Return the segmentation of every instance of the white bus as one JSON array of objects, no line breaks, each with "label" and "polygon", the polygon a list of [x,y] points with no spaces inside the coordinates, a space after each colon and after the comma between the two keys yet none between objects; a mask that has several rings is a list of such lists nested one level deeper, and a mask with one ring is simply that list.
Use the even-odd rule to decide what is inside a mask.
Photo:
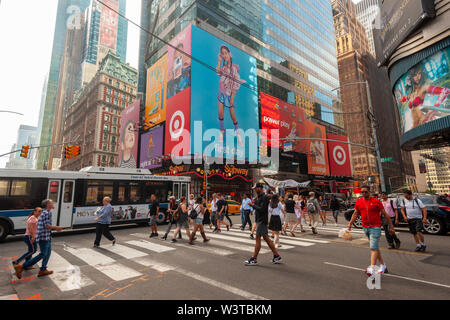
[{"label": "white bus", "polygon": [[94,167],[87,167],[78,172],[66,171],[47,171],[19,169],[0,169],[0,241],[4,240],[6,236],[24,233],[27,219],[34,208],[41,206],[41,201],[45,199],[52,199],[55,206],[52,216],[53,224],[66,229],[84,228],[95,226],[94,219],[98,208],[102,206],[103,197],[108,196],[112,198],[112,204],[114,211],[112,224],[144,224],[148,222],[147,214],[150,207],[150,194],[155,194],[160,204],[160,213],[157,219],[159,223],[165,222],[169,196],[173,195],[177,200],[182,196],[188,197],[190,186],[190,177],[185,177],[152,175],[149,169],[129,169]]}]

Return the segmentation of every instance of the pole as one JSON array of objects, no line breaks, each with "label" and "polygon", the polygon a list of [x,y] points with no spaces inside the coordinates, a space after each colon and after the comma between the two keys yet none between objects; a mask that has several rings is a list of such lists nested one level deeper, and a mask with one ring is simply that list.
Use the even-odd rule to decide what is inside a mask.
[{"label": "pole", "polygon": [[369,110],[371,114],[371,122],[373,134],[374,135],[375,147],[376,155],[377,159],[378,169],[380,177],[381,191],[384,192],[386,191],[384,175],[382,166],[381,157],[378,141],[375,122],[373,118],[374,116],[371,98],[369,84],[370,83],[366,80],[365,82],[366,86],[369,109]]}]

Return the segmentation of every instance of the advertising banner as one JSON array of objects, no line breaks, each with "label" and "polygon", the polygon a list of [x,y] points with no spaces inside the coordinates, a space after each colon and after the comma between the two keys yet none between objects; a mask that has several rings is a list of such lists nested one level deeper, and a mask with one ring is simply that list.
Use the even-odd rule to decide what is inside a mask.
[{"label": "advertising banner", "polygon": [[171,45],[180,50],[181,51],[176,50],[172,47],[168,47],[167,74],[167,99],[168,99],[177,94],[190,87],[191,83],[191,59],[183,53],[191,54],[191,26],[188,26],[187,28],[178,34],[175,38],[170,41]]},{"label": "advertising banner", "polygon": [[381,66],[387,61],[398,46],[427,18],[435,17],[435,7],[434,0],[398,0],[396,1],[384,1],[382,5],[381,11],[375,20],[374,31],[373,29],[377,61]]},{"label": "advertising banner", "polygon": [[427,58],[412,68],[398,80],[394,87],[394,92],[400,117],[402,134],[412,129],[424,124],[450,115],[450,103],[449,99],[450,89],[450,74],[449,70],[450,58],[450,46]]},{"label": "advertising banner", "polygon": [[138,129],[140,106],[140,100],[136,98],[135,102],[130,105],[122,111],[121,116],[120,127],[119,150],[119,168],[136,168],[137,164],[138,138]]},{"label": "advertising banner", "polygon": [[[318,175],[329,175],[328,156],[327,146],[326,141],[320,140],[307,140],[308,160],[308,173]],[[326,131],[325,127],[314,123],[310,121],[306,121],[306,137],[311,138],[322,139],[326,139]]]},{"label": "advertising banner", "polygon": [[162,126],[151,129],[145,134],[141,135],[140,156],[140,168],[151,169],[157,168],[162,166],[164,128],[163,126]]},{"label": "advertising banner", "polygon": [[[149,205],[125,205],[123,206],[117,205],[113,207],[112,221],[121,220],[127,220],[146,219],[146,215],[149,210]],[[94,220],[97,216],[96,212],[102,208],[100,207],[79,207],[74,209],[73,220],[73,225],[86,224],[96,223]]]},{"label": "advertising banner", "polygon": [[[329,162],[330,170],[330,175],[335,176],[352,176],[349,147],[348,143],[343,143],[328,141]],[[348,142],[348,137],[344,136],[331,134],[327,134],[327,139],[332,140],[337,140],[341,141]]]},{"label": "advertising banner", "polygon": [[306,140],[298,140],[297,138],[305,137],[305,122],[306,120],[304,111],[299,107],[295,106],[264,93],[260,93],[261,107],[261,129],[267,129],[268,138],[263,131],[263,137],[266,141],[271,139],[270,133],[269,129],[279,129],[279,139],[285,139],[287,140],[273,141],[269,141],[268,146],[278,147],[286,152],[291,151],[302,153],[306,153]]},{"label": "advertising banner", "polygon": [[[202,142],[201,148],[196,146],[195,152],[204,152],[205,147],[213,143],[215,152],[222,154],[226,158],[248,159],[248,161],[256,161],[258,154],[258,144],[257,133],[259,129],[259,121],[256,66],[256,59],[205,31],[192,25],[192,56],[206,64],[192,61],[192,75],[191,128],[194,128],[194,122],[200,122],[202,126],[202,132],[212,129],[219,135],[218,142],[213,139],[216,135],[208,141],[203,141],[193,133],[190,137],[193,145],[195,140]],[[234,135],[227,143],[227,135],[230,131]],[[214,70],[204,65],[215,66]]]},{"label": "advertising banner", "polygon": [[119,5],[118,0],[102,0],[108,7],[102,6],[100,22],[100,30],[99,35],[100,39],[100,45],[107,47],[111,49],[116,49],[116,43],[118,27],[118,15],[117,13],[119,9]]},{"label": "advertising banner", "polygon": [[178,156],[182,156],[190,154],[190,138],[189,134],[190,126],[190,102],[191,98],[190,96],[191,90],[187,89],[179,93],[167,101],[167,112],[165,130],[165,155],[169,155],[172,154]]},{"label": "advertising banner", "polygon": [[166,111],[167,75],[167,64],[168,58],[166,54],[147,70],[147,87],[146,94],[145,117],[145,121],[150,128],[165,121]]}]

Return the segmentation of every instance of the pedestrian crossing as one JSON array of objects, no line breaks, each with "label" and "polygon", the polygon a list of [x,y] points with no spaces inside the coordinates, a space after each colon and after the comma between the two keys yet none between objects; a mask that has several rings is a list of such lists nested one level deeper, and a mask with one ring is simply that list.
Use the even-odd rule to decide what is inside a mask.
[{"label": "pedestrian crossing", "polygon": [[[191,278],[205,282],[209,281],[212,286],[216,286],[250,299],[257,297],[263,298],[194,273],[181,267],[161,262],[162,256],[179,251],[185,252],[193,250],[201,252],[206,255],[217,255],[225,257],[243,253],[247,256],[253,254],[255,241],[249,238],[249,232],[233,229],[217,234],[207,229],[205,231],[210,241],[204,244],[199,233],[193,246],[188,244],[186,238],[175,243],[164,242],[156,238],[148,240],[148,233],[133,233],[121,242],[120,237],[115,245],[109,243],[103,245],[99,248],[93,248],[79,247],[75,244],[55,241],[48,266],[54,273],[47,278],[62,292],[71,292],[95,285],[101,279],[108,281],[121,281],[141,277],[144,271],[139,266],[146,267],[161,273],[170,272],[182,272],[188,274]],[[281,245],[280,250],[288,250],[296,248],[305,248],[317,245],[330,243],[327,240],[299,238],[280,236]],[[270,250],[263,244],[259,254],[271,254]],[[28,277],[36,272],[26,271],[22,277]],[[24,285],[25,281],[19,284]]]}]

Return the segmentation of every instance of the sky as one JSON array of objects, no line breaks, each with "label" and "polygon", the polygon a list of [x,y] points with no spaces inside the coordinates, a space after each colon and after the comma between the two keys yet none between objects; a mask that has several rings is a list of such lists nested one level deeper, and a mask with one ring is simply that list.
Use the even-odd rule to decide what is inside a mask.
[{"label": "sky", "polygon": [[[57,6],[58,0],[0,0],[0,43],[2,44],[0,52],[0,110],[9,110],[24,114],[24,116],[14,114],[0,113],[0,155],[9,152],[17,139],[17,131],[21,124],[33,126],[37,126],[38,121],[42,90],[45,78],[49,71]],[[127,61],[132,66],[137,68],[138,64],[139,28],[129,23],[128,28]],[[140,20],[140,0],[128,0],[126,14],[129,19],[139,24]],[[0,168],[4,167],[10,156],[0,157]]]}]

